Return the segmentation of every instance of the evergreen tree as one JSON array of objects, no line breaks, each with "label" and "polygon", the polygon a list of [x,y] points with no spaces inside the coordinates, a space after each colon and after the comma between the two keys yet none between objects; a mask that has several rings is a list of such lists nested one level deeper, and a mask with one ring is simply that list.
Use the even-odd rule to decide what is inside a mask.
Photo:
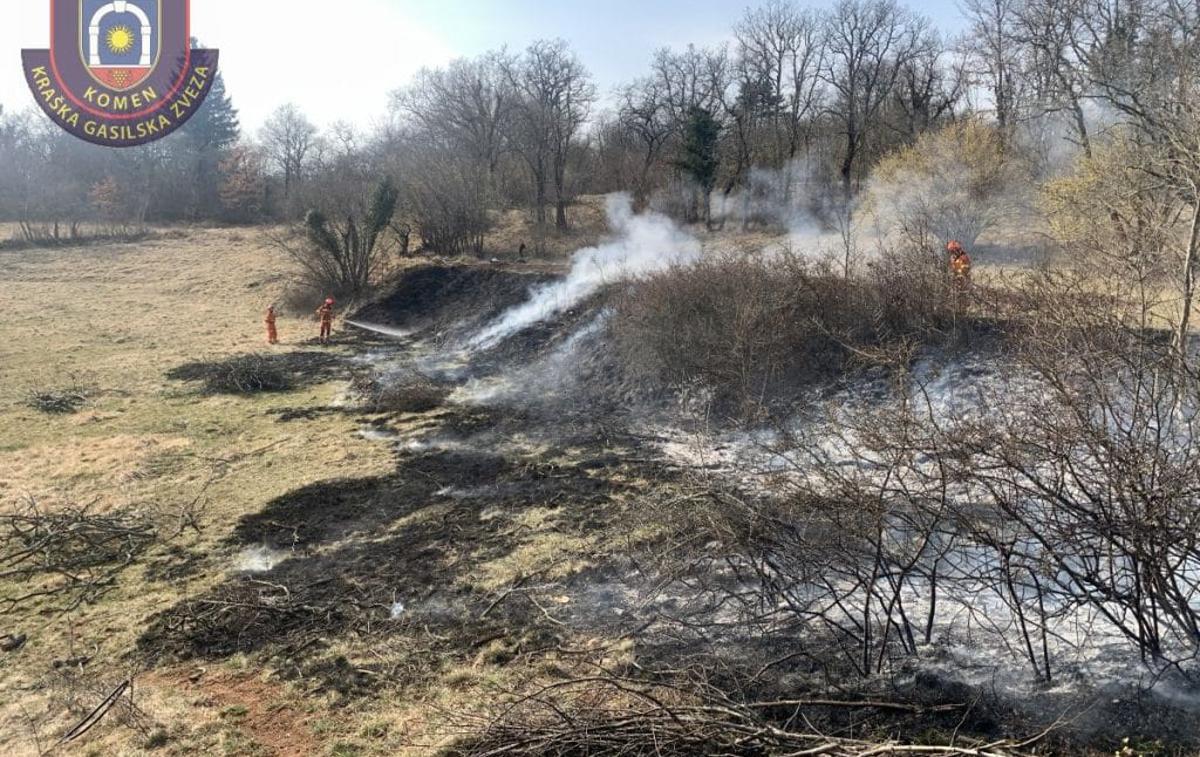
[{"label": "evergreen tree", "polygon": [[701,191],[704,203],[703,217],[707,225],[711,227],[711,195],[716,182],[717,172],[719,165],[719,144],[722,127],[709,110],[701,107],[693,107],[689,111],[685,129],[681,155],[676,165],[687,175],[692,178]]},{"label": "evergreen tree", "polygon": [[[222,151],[236,143],[240,137],[240,126],[237,112],[227,91],[222,74],[218,72],[214,79],[206,99],[196,114],[180,129],[180,133],[185,136],[189,148],[199,151]],[[197,38],[191,38],[191,45],[193,49],[201,46]]]},{"label": "evergreen tree", "polygon": [[[163,142],[163,166],[169,179],[155,199],[156,215],[172,219],[185,218],[192,220],[218,218],[222,213],[220,190],[225,178],[221,172],[221,165],[240,138],[240,126],[237,111],[228,92],[222,75],[218,71],[204,102],[188,122],[176,133]],[[194,37],[191,42],[193,48],[200,47],[199,42]]]},{"label": "evergreen tree", "polygon": [[198,111],[178,132],[169,139],[170,162],[174,167],[172,172],[177,178],[179,188],[186,193],[162,209],[163,214],[177,217],[181,215],[193,220],[201,218],[212,219],[222,212],[219,194],[223,179],[219,167],[240,137],[240,131],[237,112],[226,90],[222,76],[218,73],[212,83],[210,92]]},{"label": "evergreen tree", "polygon": [[185,136],[190,148],[199,151],[223,151],[237,142],[240,136],[240,126],[237,111],[228,95],[222,75],[217,73],[206,99],[197,112],[180,131]]}]

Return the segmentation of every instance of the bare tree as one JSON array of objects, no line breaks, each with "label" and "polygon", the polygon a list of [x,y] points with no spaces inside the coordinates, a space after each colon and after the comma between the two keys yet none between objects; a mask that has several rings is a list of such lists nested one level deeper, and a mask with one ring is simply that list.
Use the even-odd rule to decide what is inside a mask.
[{"label": "bare tree", "polygon": [[705,48],[688,45],[684,51],[678,52],[665,48],[656,52],[651,68],[651,78],[657,85],[663,106],[676,133],[683,133],[690,112],[697,107],[716,113],[721,112],[730,83],[731,68],[728,51],[725,47]]},{"label": "bare tree", "polygon": [[760,8],[748,10],[735,28],[739,69],[744,82],[753,82],[764,90],[771,106],[769,112],[772,141],[766,163],[777,166],[795,157],[811,135],[812,120],[820,99],[820,70],[824,63],[825,50],[824,29],[817,14],[786,0],[773,0]]},{"label": "bare tree", "polygon": [[845,140],[840,172],[844,197],[848,200],[853,192],[853,182],[858,160],[873,130],[877,129],[881,109],[891,98],[902,70],[922,53],[927,54],[932,44],[927,20],[899,6],[892,0],[841,0],[827,19],[828,55],[821,75],[835,94],[829,110]]},{"label": "bare tree", "polygon": [[539,224],[545,224],[549,187],[553,184],[556,226],[561,229],[567,228],[566,206],[569,200],[566,176],[569,158],[595,98],[595,90],[589,74],[565,42],[541,40],[531,45],[518,61],[510,62],[507,69],[509,83],[517,93],[515,141],[530,170],[534,192],[535,215]]},{"label": "bare tree", "polygon": [[629,85],[623,90],[618,114],[619,124],[636,140],[639,157],[637,176],[634,181],[634,201],[641,207],[648,197],[651,172],[659,162],[666,146],[674,133],[661,81],[651,78]]},{"label": "bare tree", "polygon": [[965,0],[963,10],[969,23],[967,56],[973,66],[975,74],[982,79],[990,94],[993,109],[1002,134],[1009,134],[1018,116],[1022,92],[1020,47],[1015,39],[1017,16],[1021,0]]},{"label": "bare tree", "polygon": [[1055,0],[1025,0],[1019,7],[1017,18],[1017,36],[1024,49],[1028,76],[1036,103],[1043,113],[1066,113],[1074,132],[1074,140],[1087,156],[1091,154],[1091,135],[1083,105],[1089,94],[1085,66],[1079,58],[1078,34],[1082,5],[1077,2],[1062,3]]},{"label": "bare tree", "polygon": [[493,52],[476,59],[458,59],[443,69],[422,69],[410,84],[392,94],[392,108],[420,127],[432,139],[437,139],[464,151],[493,174],[498,170],[501,157],[507,148],[516,94],[505,72],[514,64],[510,57],[501,52]]},{"label": "bare tree", "polygon": [[947,62],[948,51],[932,34],[928,45],[901,67],[894,97],[902,122],[897,130],[907,140],[911,140],[953,116],[956,107],[965,93],[968,82],[964,61],[960,59]]},{"label": "bare tree", "polygon": [[317,129],[294,104],[287,104],[277,109],[263,126],[260,136],[267,158],[284,176],[284,196],[289,198],[295,185],[302,180],[307,166],[307,161],[317,136]]}]

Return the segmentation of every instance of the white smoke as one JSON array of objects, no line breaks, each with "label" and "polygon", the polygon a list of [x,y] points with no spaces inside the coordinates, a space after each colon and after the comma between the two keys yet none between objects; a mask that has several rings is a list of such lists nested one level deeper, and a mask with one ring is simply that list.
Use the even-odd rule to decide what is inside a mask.
[{"label": "white smoke", "polygon": [[821,236],[821,225],[813,215],[813,210],[826,204],[823,200],[814,199],[816,187],[808,161],[796,158],[779,168],[752,167],[743,186],[731,194],[714,193],[711,202],[713,219],[732,224],[742,230],[783,228],[792,239],[809,239]]},{"label": "white smoke", "polygon": [[583,249],[573,255],[571,272],[563,280],[535,288],[528,301],[507,311],[473,337],[466,345],[472,349],[484,349],[494,346],[509,336],[550,316],[568,310],[609,283],[664,269],[673,264],[694,261],[701,255],[701,243],[665,216],[653,213],[635,215],[631,197],[625,193],[608,196],[606,211],[613,238],[597,246]]},{"label": "white smoke", "polygon": [[573,333],[549,354],[527,365],[521,366],[498,376],[472,379],[461,386],[449,397],[451,402],[470,405],[487,405],[502,401],[533,398],[544,399],[556,396],[563,390],[571,385],[580,351],[587,340],[598,334],[604,327],[611,316],[611,311],[603,310],[589,323]]},{"label": "white smoke", "polygon": [[249,573],[260,573],[269,571],[282,562],[293,556],[289,551],[274,549],[265,545],[256,545],[244,549],[237,557],[235,561],[235,571]]}]

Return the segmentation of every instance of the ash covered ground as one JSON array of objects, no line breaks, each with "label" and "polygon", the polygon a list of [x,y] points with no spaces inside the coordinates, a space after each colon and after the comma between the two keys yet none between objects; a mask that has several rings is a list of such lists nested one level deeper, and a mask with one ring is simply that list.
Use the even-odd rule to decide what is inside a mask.
[{"label": "ash covered ground", "polygon": [[[353,346],[343,400],[333,406],[280,412],[278,421],[337,412],[360,418],[360,434],[394,450],[394,473],[365,479],[333,479],[284,495],[239,523],[227,544],[228,576],[219,586],[156,615],[137,652],[152,660],[217,660],[240,654],[258,655],[282,675],[345,697],[371,696],[381,683],[415,693],[455,665],[551,666],[565,679],[587,667],[673,681],[703,669],[704,687],[730,687],[750,699],[783,700],[818,696],[896,702],[901,709],[872,711],[870,718],[815,704],[807,713],[816,728],[891,734],[903,739],[942,729],[982,740],[1017,739],[1052,727],[1057,750],[1107,745],[1128,737],[1194,744],[1197,700],[1187,665],[1148,667],[1098,612],[1053,605],[1037,624],[1047,645],[1029,658],[1020,646],[1029,629],[1012,611],[1017,594],[993,596],[990,583],[969,580],[995,570],[994,558],[967,550],[942,566],[959,581],[940,595],[936,622],[924,577],[879,575],[893,592],[857,591],[853,576],[839,575],[765,592],[755,554],[706,534],[676,531],[713,496],[768,508],[816,463],[861,467],[846,438],[821,438],[822,418],[884,401],[888,381],[869,372],[810,386],[794,413],[738,423],[704,411],[704,396],[635,379],[620,365],[609,328],[624,274],[580,276],[578,268],[596,266],[596,255],[584,255],[566,276],[533,267],[480,264],[426,265],[407,270],[382,297],[350,316],[342,342]],[[995,368],[996,353],[979,345],[931,354],[914,366],[923,399],[936,417],[957,417],[986,405],[989,391],[1026,391],[1019,378]],[[898,602],[904,630],[886,615],[877,659],[856,672],[838,661],[856,634],[837,623],[875,623],[871,602]],[[898,523],[885,539],[894,545],[915,538]],[[824,619],[813,626],[793,622],[807,614]],[[775,521],[780,531],[805,525]]]}]

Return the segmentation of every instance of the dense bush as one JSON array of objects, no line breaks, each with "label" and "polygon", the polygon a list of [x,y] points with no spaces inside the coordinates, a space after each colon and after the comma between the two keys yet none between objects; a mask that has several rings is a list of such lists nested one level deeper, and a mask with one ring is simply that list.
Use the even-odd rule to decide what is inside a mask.
[{"label": "dense bush", "polygon": [[970,247],[984,233],[1014,219],[1030,202],[1027,189],[1033,184],[1030,164],[1008,144],[998,129],[977,119],[966,119],[923,134],[911,145],[895,151],[883,159],[876,168],[863,204],[883,234],[898,234],[911,240],[930,238],[941,245],[956,238]]},{"label": "dense bush", "polygon": [[629,287],[617,303],[614,332],[623,363],[637,376],[675,386],[699,386],[712,392],[714,400],[725,410],[743,413],[786,398],[814,378],[838,373],[853,359],[901,340],[940,338],[951,331],[957,304],[939,255],[916,250],[883,254],[863,275],[849,278],[834,274],[828,267],[791,252],[769,255],[732,254],[708,258],[643,278]]},{"label": "dense bush", "polygon": [[392,252],[396,241],[387,233],[398,202],[398,191],[390,179],[385,178],[375,185],[368,199],[360,203],[342,198],[342,202],[351,208],[336,218],[319,209],[311,209],[306,213],[303,224],[304,244],[282,242],[281,246],[301,268],[305,282],[315,288],[342,295],[357,296],[365,291]]}]

